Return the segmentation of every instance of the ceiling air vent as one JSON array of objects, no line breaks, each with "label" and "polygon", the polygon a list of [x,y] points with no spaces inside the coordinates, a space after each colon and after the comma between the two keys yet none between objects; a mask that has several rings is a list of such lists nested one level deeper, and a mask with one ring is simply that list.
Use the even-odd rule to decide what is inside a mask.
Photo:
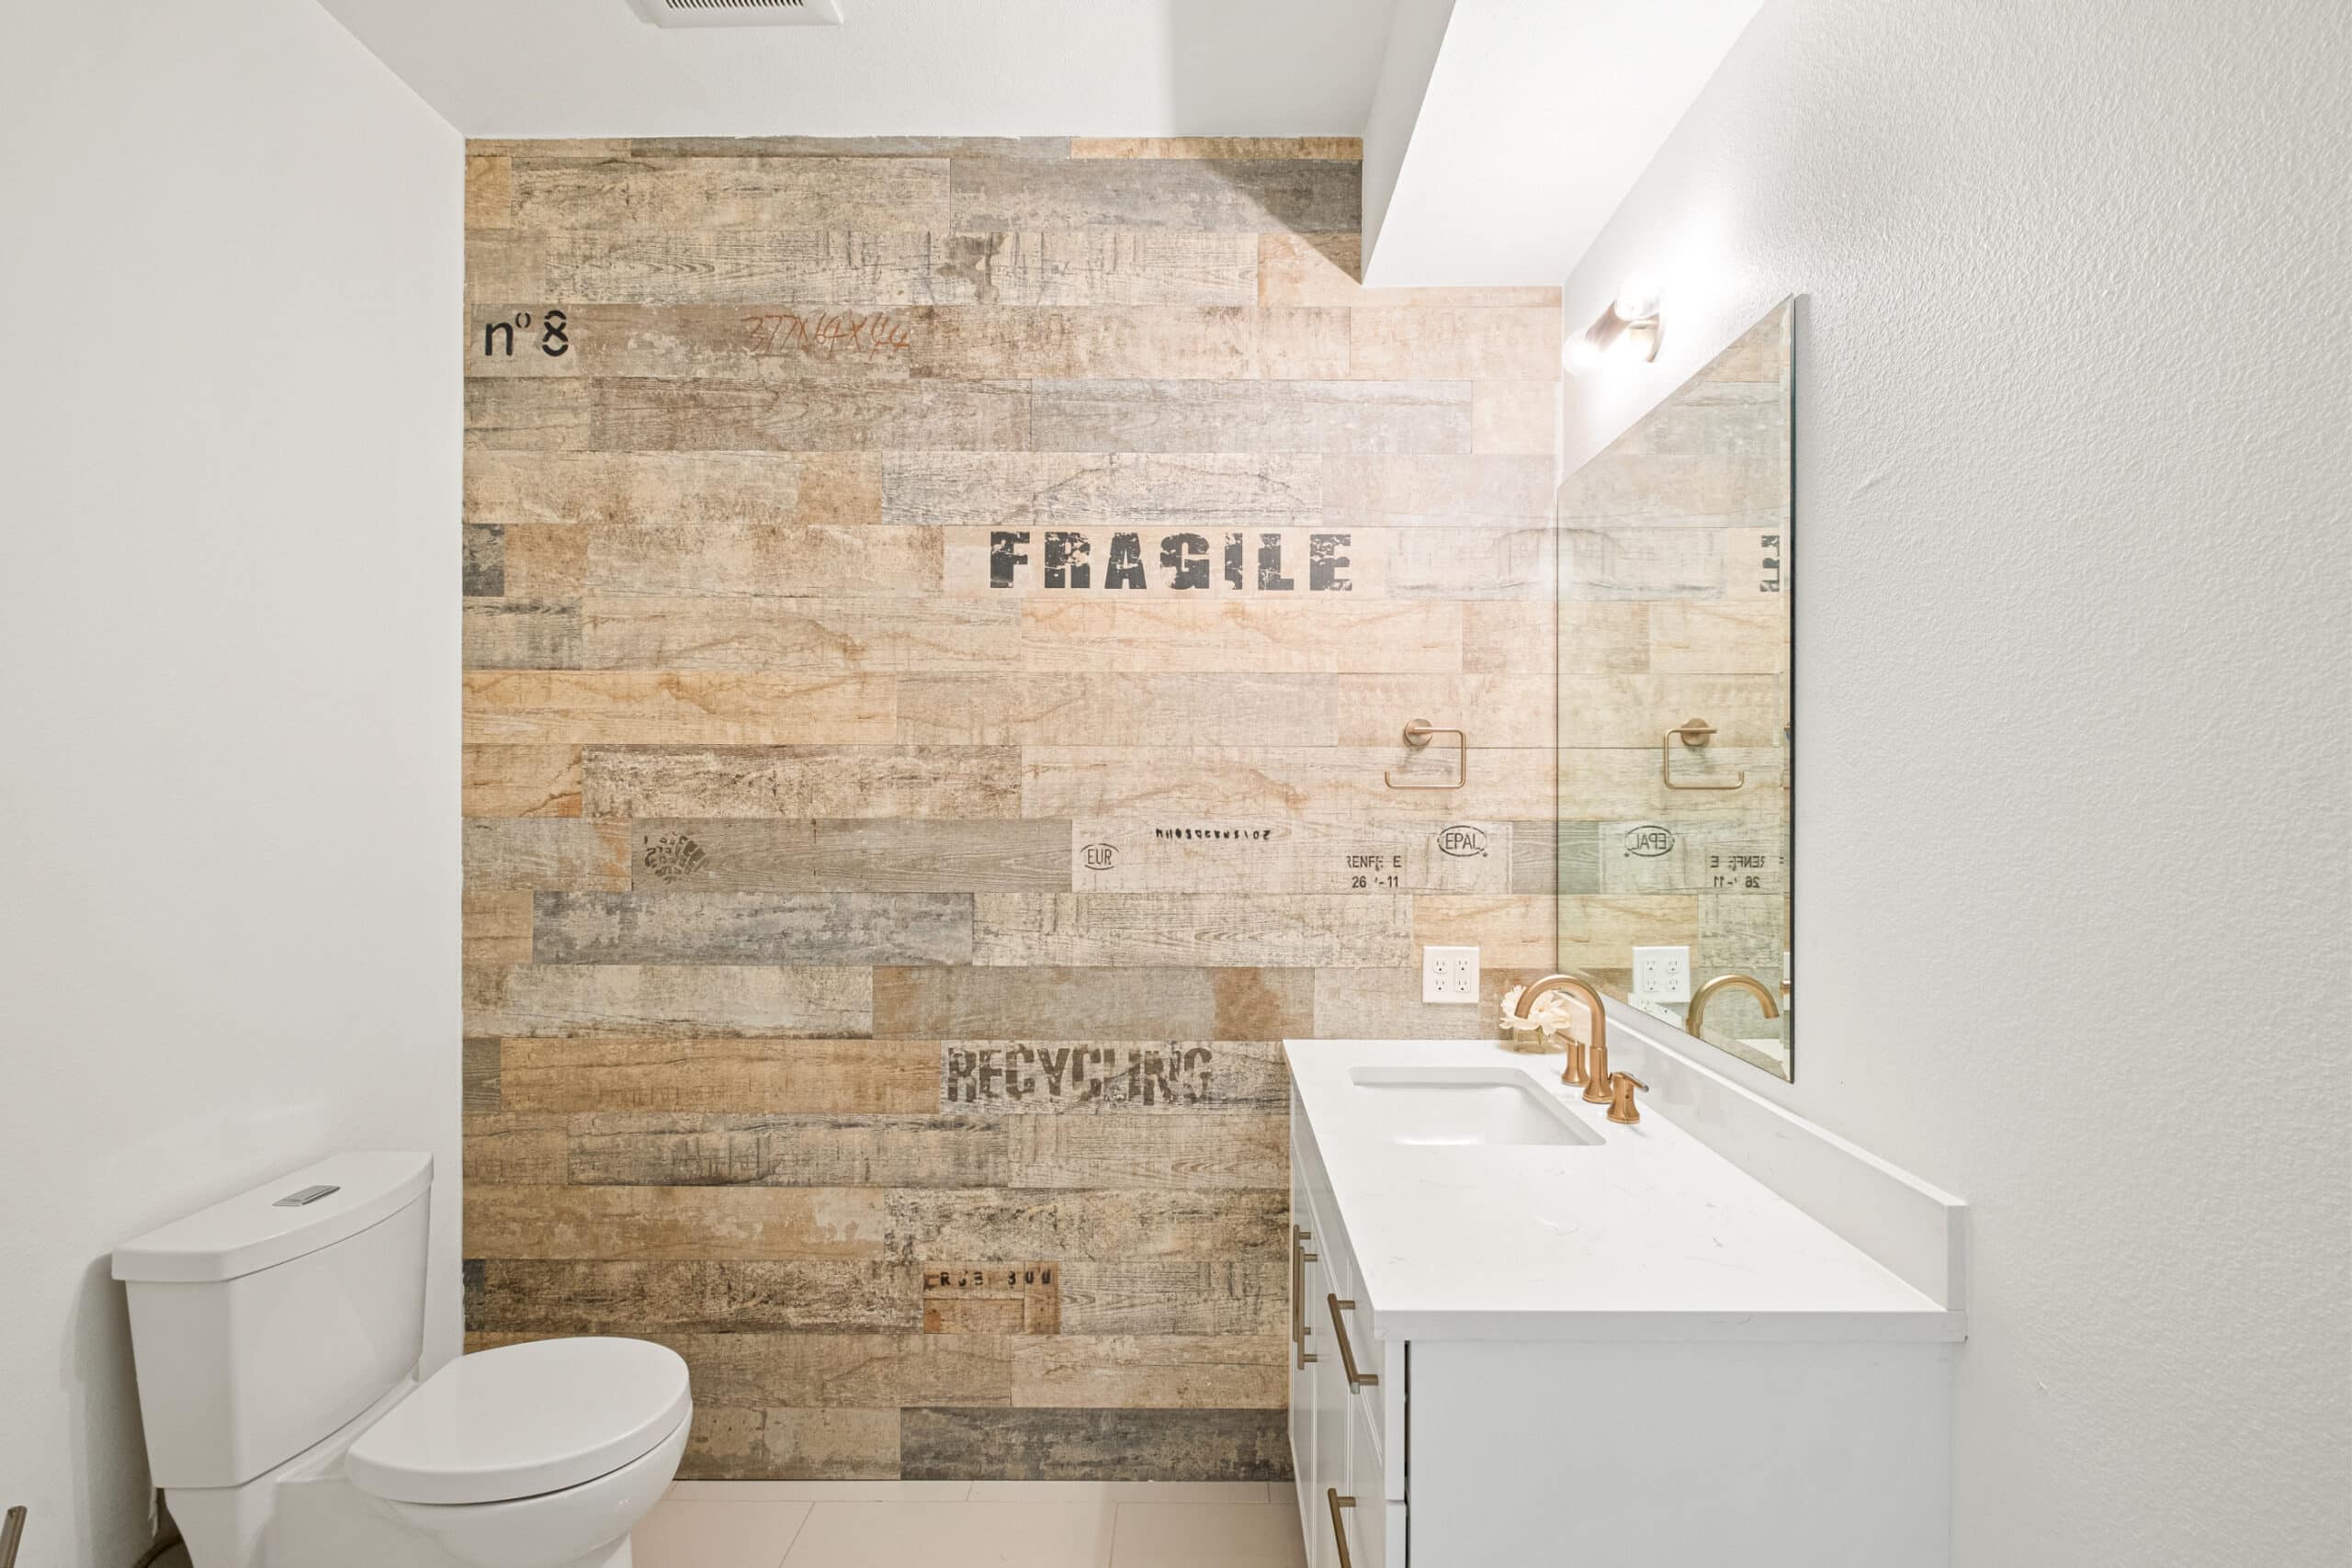
[{"label": "ceiling air vent", "polygon": [[841,25],[842,18],[839,0],[629,0],[641,19],[664,28],[761,26],[765,25]]}]

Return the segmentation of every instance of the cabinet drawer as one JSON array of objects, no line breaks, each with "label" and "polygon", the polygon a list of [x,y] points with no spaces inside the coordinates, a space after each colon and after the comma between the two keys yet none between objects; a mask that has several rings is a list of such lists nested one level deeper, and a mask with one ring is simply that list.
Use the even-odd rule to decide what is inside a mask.
[{"label": "cabinet drawer", "polygon": [[1406,1504],[1384,1497],[1380,1447],[1374,1441],[1363,1406],[1357,1407],[1351,1438],[1351,1495],[1355,1506],[1341,1508],[1335,1529],[1344,1529],[1347,1547],[1347,1568],[1406,1568]]},{"label": "cabinet drawer", "polygon": [[[1406,1354],[1402,1343],[1374,1341],[1366,1335],[1371,1315],[1359,1300],[1351,1309],[1335,1292],[1324,1303],[1323,1325],[1331,1332],[1328,1353],[1340,1363],[1343,1380],[1351,1392],[1350,1403],[1356,1412],[1359,1446],[1370,1440],[1382,1453],[1378,1496],[1401,1501],[1406,1497],[1405,1447]],[[1348,1381],[1344,1372],[1351,1363],[1357,1376]]]}]

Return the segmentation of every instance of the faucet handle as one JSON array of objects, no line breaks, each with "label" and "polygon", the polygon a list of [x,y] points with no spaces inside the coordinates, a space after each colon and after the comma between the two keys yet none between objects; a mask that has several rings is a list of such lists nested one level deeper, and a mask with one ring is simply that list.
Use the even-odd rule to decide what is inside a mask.
[{"label": "faucet handle", "polygon": [[1634,1092],[1636,1089],[1647,1091],[1650,1086],[1620,1070],[1611,1074],[1607,1081],[1610,1101],[1607,1119],[1613,1122],[1629,1125],[1638,1123],[1642,1114],[1634,1099]]}]

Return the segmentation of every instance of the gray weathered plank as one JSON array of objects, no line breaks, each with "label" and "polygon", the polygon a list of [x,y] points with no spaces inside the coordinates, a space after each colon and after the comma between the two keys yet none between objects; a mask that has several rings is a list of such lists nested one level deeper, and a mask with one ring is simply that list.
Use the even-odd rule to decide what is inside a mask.
[{"label": "gray weathered plank", "polygon": [[525,453],[473,451],[466,455],[463,513],[469,524],[696,525],[718,523],[858,525],[880,521],[880,463],[869,453],[614,452]]},{"label": "gray weathered plank", "polygon": [[580,795],[587,814],[595,817],[701,818],[1009,818],[1020,816],[1020,751],[1013,748],[780,746],[742,748],[590,748],[580,758]]},{"label": "gray weathered plank", "polygon": [[1137,1039],[1267,1040],[1313,1033],[1313,977],[1307,970],[1244,968],[892,967],[874,970],[875,1033],[878,1036],[950,1039],[1134,1040]]},{"label": "gray weathered plank", "polygon": [[513,226],[520,231],[605,232],[625,229],[714,232],[735,229],[771,231],[786,228],[934,231],[949,227],[949,164],[945,159],[771,156],[671,158],[643,154],[624,159],[541,158],[522,154],[512,158]]},{"label": "gray weathered plank", "polygon": [[901,1412],[900,1476],[911,1480],[1119,1481],[1287,1481],[1291,1473],[1287,1416],[1277,1410],[977,1409],[945,1406],[908,1408]]},{"label": "gray weathered plank", "polygon": [[899,1410],[753,1408],[720,1406],[698,1400],[681,1477],[696,1480],[888,1480],[899,1477]]},{"label": "gray weathered plank", "polygon": [[484,989],[469,998],[468,1032],[477,1035],[659,1035],[794,1034],[837,1039],[870,1033],[872,969],[848,966],[651,965],[535,964],[506,968],[490,976]]},{"label": "gray weathered plank", "polygon": [[1411,955],[1413,900],[1401,894],[1247,896],[1217,893],[1086,892],[978,894],[972,962],[985,965],[1040,966],[1138,965],[1377,967],[1406,964]]},{"label": "gray weathered plank", "polygon": [[643,818],[631,826],[633,874],[638,887],[704,891],[838,891],[893,892],[1067,891],[1071,882],[1069,825],[1052,820],[798,819],[771,818],[738,819]]},{"label": "gray weathered plank", "polygon": [[1353,231],[1361,218],[1361,166],[1356,163],[1261,160],[1036,161],[958,158],[952,171],[955,223],[963,231],[1136,229],[1245,232]]},{"label": "gray weathered plank", "polygon": [[536,895],[534,953],[540,964],[842,964],[967,963],[973,956],[975,919],[972,895],[949,893],[758,892],[678,892],[577,893],[551,891]]},{"label": "gray weathered plank", "polygon": [[1054,746],[1084,744],[1141,747],[1225,744],[1330,745],[1337,739],[1338,718],[1330,682],[1312,676],[1286,674],[1063,673],[1052,676],[925,673],[902,678],[898,688],[898,739],[910,744]]},{"label": "gray weathered plank", "polygon": [[519,1038],[479,1043],[495,1049],[500,1103],[480,1109],[575,1112],[637,1111],[902,1114],[927,1112],[941,1108],[940,1051],[932,1042],[805,1039]]},{"label": "gray weathered plank", "polygon": [[1443,382],[1193,381],[1134,379],[1092,381],[1039,380],[1026,410],[1027,444],[1042,451],[1170,453],[1195,450],[1256,453],[1468,453],[1471,449],[1471,396],[1466,384]]},{"label": "gray weathered plank", "polygon": [[1008,1184],[1015,1169],[1004,1124],[992,1118],[970,1116],[815,1116],[604,1112],[570,1119],[565,1178],[571,1185],[855,1187],[864,1186],[988,1187]]},{"label": "gray weathered plank", "polygon": [[1080,1335],[1134,1334],[1263,1335],[1285,1332],[1288,1321],[1290,1280],[1281,1260],[1078,1260],[1063,1265],[1062,1323],[1066,1332]]},{"label": "gray weathered plank", "polygon": [[[729,593],[723,596],[617,595],[588,598],[576,610],[572,667],[594,669],[748,670],[887,672],[1011,668],[1020,663],[1023,649],[1021,607],[1017,602],[933,597],[787,597]],[[876,552],[844,540],[845,549],[829,552],[828,572],[848,579],[859,558],[876,559]],[[797,555],[782,571],[801,581],[809,558]]]},{"label": "gray weathered plank", "polygon": [[882,520],[890,523],[1010,527],[1101,525],[1257,528],[1313,525],[1322,517],[1322,459],[1285,454],[1227,453],[908,452],[882,456]]},{"label": "gray weathered plank", "polygon": [[588,1335],[660,1331],[676,1332],[913,1330],[921,1321],[916,1267],[909,1263],[810,1259],[596,1261],[492,1258],[480,1261],[481,1295],[466,1324],[469,1332],[526,1331]]}]

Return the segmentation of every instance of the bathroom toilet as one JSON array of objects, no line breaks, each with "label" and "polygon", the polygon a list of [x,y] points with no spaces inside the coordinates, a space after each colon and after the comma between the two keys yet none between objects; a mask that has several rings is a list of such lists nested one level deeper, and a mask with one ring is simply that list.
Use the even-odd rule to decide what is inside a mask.
[{"label": "bathroom toilet", "polygon": [[424,1153],[338,1155],[117,1247],[112,1272],[128,1285],[135,1365],[151,1470],[186,1538],[194,1568],[630,1568],[629,1532],[674,1478],[692,1423],[686,1365],[668,1348],[622,1337],[544,1339],[458,1358],[419,1383],[432,1158]]}]

